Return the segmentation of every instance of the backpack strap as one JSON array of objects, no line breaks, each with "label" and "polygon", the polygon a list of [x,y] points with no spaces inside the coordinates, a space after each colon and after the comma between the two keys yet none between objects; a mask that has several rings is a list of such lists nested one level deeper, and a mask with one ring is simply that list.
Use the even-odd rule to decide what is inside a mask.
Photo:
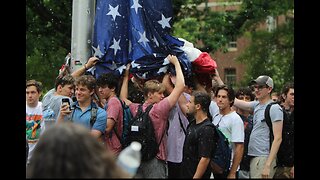
[{"label": "backpack strap", "polygon": [[273,131],[271,119],[270,114],[270,110],[272,105],[277,104],[279,103],[276,102],[272,102],[268,104],[265,110],[264,117],[269,128],[269,138],[270,142],[269,143],[271,148],[272,142],[274,137],[273,136]]},{"label": "backpack strap", "polygon": [[[225,115],[223,115],[220,119],[218,123],[216,123],[218,124],[214,126],[217,128],[219,127],[219,125],[220,121],[221,123],[222,117]],[[214,119],[214,118],[218,116],[220,114],[219,113],[215,114],[215,115],[212,119],[212,123]]]},{"label": "backpack strap", "polygon": [[[95,103],[92,102],[91,105],[92,106],[91,109],[90,125],[91,129],[92,128],[96,120],[97,116],[97,111],[98,109]],[[73,106],[71,114],[71,122],[73,122],[73,118],[76,106],[75,104],[71,105]]]},{"label": "backpack strap", "polygon": [[[116,122],[113,127],[113,131],[121,144],[122,145],[123,145],[122,138],[120,138],[120,136],[117,132]],[[124,108],[125,104],[119,97],[117,97],[121,105],[123,112],[123,120],[124,118],[124,114],[125,114],[124,110],[125,106]]]},{"label": "backpack strap", "polygon": [[[179,111],[178,113],[180,125],[185,135],[186,135],[186,130],[183,125],[182,122]],[[168,122],[169,124],[169,121]]]},{"label": "backpack strap", "polygon": [[[152,108],[154,104],[150,104],[146,109],[144,113],[146,113],[146,114],[148,117],[152,126],[153,126],[153,124],[149,115],[149,113]],[[143,104],[139,105],[139,107],[137,115],[138,115],[139,112],[142,113],[142,105]],[[165,132],[164,132],[158,144],[159,147],[164,136]]]},{"label": "backpack strap", "polygon": [[96,120],[97,116],[97,110],[98,110],[97,106],[93,103],[91,103],[91,107],[92,105],[91,110],[90,124],[91,128],[92,128]]},{"label": "backpack strap", "polygon": [[74,112],[76,108],[76,102],[72,102],[74,103],[70,106],[72,106],[71,110],[72,112],[71,113],[71,117],[70,118],[71,122],[73,122],[73,118]]}]

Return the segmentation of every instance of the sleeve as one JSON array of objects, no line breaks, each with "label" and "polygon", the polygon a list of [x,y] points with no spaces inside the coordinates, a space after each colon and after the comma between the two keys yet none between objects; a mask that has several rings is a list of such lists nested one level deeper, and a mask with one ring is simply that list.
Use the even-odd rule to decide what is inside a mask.
[{"label": "sleeve", "polygon": [[250,103],[250,107],[251,107],[253,111],[255,108],[259,103],[259,101],[250,101],[252,102],[248,102]]},{"label": "sleeve", "polygon": [[283,110],[280,105],[276,104],[274,105],[272,105],[270,109],[270,117],[272,122],[276,121],[283,120],[284,116],[283,118]]},{"label": "sleeve", "polygon": [[170,111],[170,107],[169,102],[167,98],[162,99],[159,103],[155,104],[151,111],[149,112],[152,113],[156,116],[163,117],[165,117],[162,119],[168,119],[168,118]]},{"label": "sleeve", "polygon": [[121,106],[120,101],[116,98],[111,98],[108,103],[107,114],[108,115],[107,118],[111,118],[112,119],[117,123],[119,121],[119,117],[122,112],[121,113],[122,105]]},{"label": "sleeve", "polygon": [[98,108],[97,114],[97,118],[96,121],[93,126],[92,129],[99,130],[103,135],[104,133],[106,128],[107,116],[107,112],[101,108]]},{"label": "sleeve", "polygon": [[244,125],[242,120],[239,116],[235,116],[232,122],[232,123],[231,140],[229,141],[234,142],[244,142]]}]

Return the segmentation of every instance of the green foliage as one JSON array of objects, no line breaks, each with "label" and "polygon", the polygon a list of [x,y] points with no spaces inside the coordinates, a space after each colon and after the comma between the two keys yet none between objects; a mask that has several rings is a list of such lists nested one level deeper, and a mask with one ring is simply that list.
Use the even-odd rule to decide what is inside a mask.
[{"label": "green foliage", "polygon": [[[275,90],[280,90],[282,85],[288,81],[293,81],[294,77],[294,59],[293,55],[294,47],[294,32],[293,17],[290,21],[290,13],[294,8],[294,1],[290,0],[285,0],[281,1],[277,0],[243,0],[239,10],[238,11],[216,12],[209,10],[209,8],[201,9],[197,9],[196,6],[202,3],[209,3],[209,0],[190,0],[181,6],[181,10],[175,21],[173,35],[191,41],[200,50],[213,53],[218,50],[222,50],[222,52],[227,52],[226,44],[233,38],[244,36],[250,39],[252,43],[249,46],[237,61],[246,64],[247,69],[240,85],[246,86],[252,79],[264,74],[271,76],[275,83]],[[276,17],[280,15],[286,15],[289,21],[281,26],[278,25],[277,29],[270,33],[263,30],[257,29],[260,24],[265,22],[268,16]],[[222,2],[228,2],[226,0]]]},{"label": "green foliage", "polygon": [[71,26],[72,20],[71,16],[72,8],[72,1],[66,0],[60,0],[59,2],[51,0],[28,0],[26,3],[26,45],[26,79],[35,79],[42,82],[45,90],[51,89],[54,85],[54,81],[62,64],[64,63],[64,58],[69,51],[70,53],[71,41]]},{"label": "green foliage", "polygon": [[294,30],[294,26],[293,22],[289,21],[289,22],[280,26],[274,31],[270,32],[264,31],[257,31],[251,33],[251,45],[245,51],[237,60],[238,61],[247,65],[247,71],[245,72],[245,76],[242,81],[242,85],[248,85],[248,81],[249,82],[260,75],[267,75],[273,78],[275,86],[275,91],[280,91],[282,87],[285,83],[290,81],[293,82],[294,80],[294,36],[293,32]]},{"label": "green foliage", "polygon": [[210,11],[207,7],[203,10],[196,9],[198,8],[196,7],[202,3],[206,3],[206,0],[190,0],[182,4],[179,14],[175,14],[177,15],[173,30],[173,36],[183,38],[193,43],[196,47],[202,51],[213,52],[221,48],[223,48],[231,37],[229,31],[225,30],[230,28],[230,21],[233,14],[232,12],[216,12]]}]

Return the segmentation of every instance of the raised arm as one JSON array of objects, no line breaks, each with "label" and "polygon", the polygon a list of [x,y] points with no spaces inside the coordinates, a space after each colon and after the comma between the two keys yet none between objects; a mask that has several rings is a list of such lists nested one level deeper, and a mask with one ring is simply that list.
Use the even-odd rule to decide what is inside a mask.
[{"label": "raised arm", "polygon": [[78,77],[82,75],[89,69],[95,65],[98,61],[99,59],[96,57],[90,57],[88,61],[80,68],[75,71],[71,74],[74,78]]},{"label": "raised arm", "polygon": [[214,75],[212,75],[212,81],[214,81],[218,84],[217,85],[221,86],[219,85],[224,85],[224,83],[220,77],[219,73],[217,69],[213,70],[215,71]]},{"label": "raised arm", "polygon": [[167,57],[170,62],[171,63],[175,66],[176,76],[176,83],[174,88],[168,97],[167,97],[171,108],[172,107],[173,107],[178,100],[178,99],[182,93],[184,89],[185,84],[184,79],[184,77],[181,68],[180,64],[176,56],[170,55],[167,56]]},{"label": "raised arm", "polygon": [[129,74],[130,64],[131,66],[130,62],[129,64],[127,64],[124,74],[123,80],[120,93],[120,99],[124,101],[127,105],[130,105],[132,103],[128,98],[128,90]]},{"label": "raised arm", "polygon": [[250,102],[244,101],[245,100],[240,100],[236,98],[235,98],[234,102],[234,106],[243,110],[244,110],[252,112],[253,110],[251,106]]},{"label": "raised arm", "polygon": [[[169,94],[171,94],[171,92],[172,92],[174,88],[173,83],[170,78],[175,79],[175,77],[173,77],[169,74],[167,72],[163,78],[162,83],[165,87],[166,88],[166,92]],[[187,110],[187,105],[186,107],[187,101],[187,100],[184,94],[182,93],[179,98],[178,101],[178,103],[183,114],[186,116]]]}]

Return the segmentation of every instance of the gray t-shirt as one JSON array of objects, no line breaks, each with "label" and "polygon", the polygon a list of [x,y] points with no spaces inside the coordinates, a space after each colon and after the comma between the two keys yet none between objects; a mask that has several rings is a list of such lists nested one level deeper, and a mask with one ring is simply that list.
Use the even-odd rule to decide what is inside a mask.
[{"label": "gray t-shirt", "polygon": [[69,98],[70,103],[72,104],[73,102],[71,98],[67,96],[58,95],[54,95],[55,90],[54,92],[53,90],[55,89],[51,90],[46,94],[42,100],[42,104],[43,110],[44,113],[48,111],[45,110],[51,109],[53,112],[53,116],[49,117],[56,120],[59,114],[60,109],[61,105],[62,98]]},{"label": "gray t-shirt", "polygon": [[[267,125],[264,117],[264,113],[267,105],[272,102],[273,102],[271,99],[270,101],[263,105],[259,104],[259,101],[254,101],[250,102],[251,106],[254,110],[253,119],[253,128],[250,136],[248,148],[248,155],[255,156],[268,156],[270,151],[269,129],[268,125]],[[277,104],[274,105],[270,107],[270,117],[272,122],[283,120],[283,115],[282,108]]]}]

